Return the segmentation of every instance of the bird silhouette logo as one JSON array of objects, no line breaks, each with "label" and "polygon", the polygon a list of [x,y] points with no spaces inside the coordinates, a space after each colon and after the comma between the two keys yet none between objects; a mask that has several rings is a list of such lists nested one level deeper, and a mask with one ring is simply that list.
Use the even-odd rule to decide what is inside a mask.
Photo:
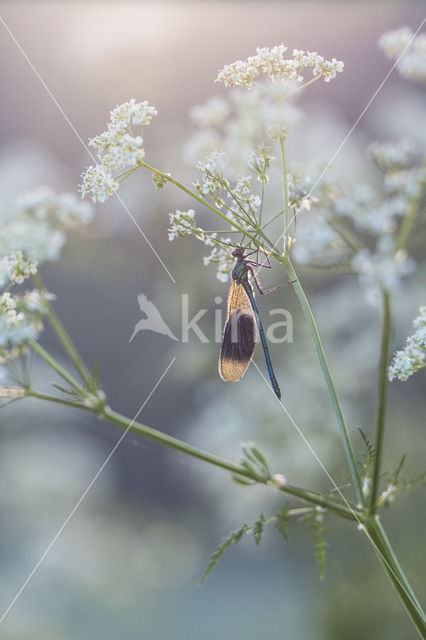
[{"label": "bird silhouette logo", "polygon": [[129,341],[129,344],[138,332],[145,330],[147,330],[166,335],[173,340],[178,341],[178,339],[172,332],[161,316],[161,315],[155,305],[142,293],[138,295],[138,303],[141,310],[146,316],[146,318],[142,318],[136,325]]}]

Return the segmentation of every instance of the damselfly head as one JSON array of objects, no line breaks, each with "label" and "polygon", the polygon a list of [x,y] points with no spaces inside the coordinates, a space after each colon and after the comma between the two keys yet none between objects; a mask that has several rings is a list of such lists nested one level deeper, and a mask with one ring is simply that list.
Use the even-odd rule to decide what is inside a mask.
[{"label": "damselfly head", "polygon": [[244,255],[244,249],[241,247],[236,247],[232,252],[232,256],[238,258],[242,258]]}]

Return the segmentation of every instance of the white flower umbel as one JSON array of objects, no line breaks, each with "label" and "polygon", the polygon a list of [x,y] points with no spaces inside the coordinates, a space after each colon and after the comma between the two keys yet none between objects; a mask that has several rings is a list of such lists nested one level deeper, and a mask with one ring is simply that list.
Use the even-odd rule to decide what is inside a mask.
[{"label": "white flower umbel", "polygon": [[[64,193],[56,193],[44,186],[20,197],[16,202],[16,212],[10,222],[3,227],[0,236],[0,259],[12,253],[21,252],[26,260],[32,260],[40,263],[46,260],[57,260],[65,241],[64,230],[78,224],[88,224],[93,216],[93,206],[86,202],[81,202],[74,194]],[[6,273],[3,264],[3,270],[0,265],[0,280],[5,278]]]},{"label": "white flower umbel", "polygon": [[110,111],[110,120],[107,124],[107,130],[89,141],[89,145],[96,149],[99,164],[89,166],[82,175],[82,183],[79,188],[83,198],[87,193],[94,202],[98,201],[103,202],[119,188],[119,173],[133,168],[142,162],[145,156],[143,136],[143,128],[150,124],[153,116],[158,114],[156,108],[149,105],[147,101],[136,103],[134,98]]},{"label": "white flower umbel", "polygon": [[[231,240],[226,238],[221,238],[221,243],[214,246],[210,254],[203,258],[204,264],[206,267],[210,264],[217,264],[217,269],[216,276],[219,281],[224,282],[228,282],[230,274],[233,268],[234,260],[232,257],[230,249],[231,245]],[[215,242],[215,238],[212,238],[213,242]]]},{"label": "white flower umbel", "polygon": [[183,211],[177,210],[169,214],[170,220],[170,225],[168,239],[172,241],[177,238],[181,238],[191,236],[195,236],[200,239],[204,239],[203,230],[196,226],[194,218],[195,214],[194,210],[191,209],[187,211]]},{"label": "white flower umbel", "polygon": [[29,258],[26,258],[21,251],[17,251],[16,253],[5,256],[2,260],[3,263],[1,271],[5,271],[10,282],[20,284],[37,272],[37,261]]},{"label": "white flower umbel", "polygon": [[218,74],[217,81],[223,82],[227,86],[241,86],[251,89],[253,85],[253,81],[260,76],[272,81],[285,79],[299,82],[303,82],[302,72],[307,68],[311,68],[313,77],[322,76],[327,83],[343,70],[344,63],[333,58],[330,62],[315,52],[308,52],[294,49],[291,57],[283,57],[288,48],[281,44],[270,49],[265,47],[256,49],[256,55],[249,58],[245,61],[239,60],[224,67]]},{"label": "white flower umbel", "polygon": [[390,381],[397,377],[400,381],[405,381],[414,373],[422,368],[426,367],[426,306],[419,308],[419,314],[413,322],[415,333],[407,338],[405,347],[394,354],[393,360],[388,369],[388,376]]},{"label": "white flower umbel", "polygon": [[393,292],[399,288],[402,278],[413,272],[415,268],[415,261],[402,249],[395,251],[395,241],[393,237],[389,235],[384,235],[379,238],[375,251],[373,252],[368,249],[363,249],[357,252],[352,260],[352,268],[358,275],[360,284],[366,292],[367,298],[371,304],[375,304],[380,300],[382,290]]},{"label": "white flower umbel", "polygon": [[422,82],[426,82],[426,33],[419,33],[410,44],[414,34],[412,30],[407,27],[403,28],[383,34],[379,41],[378,45],[390,59],[397,59],[406,48],[406,50],[397,65],[399,73],[406,78]]},{"label": "white flower umbel", "polygon": [[408,27],[403,27],[396,30],[384,33],[380,38],[378,42],[379,48],[383,50],[388,58],[395,59],[402,53],[409,43],[413,35],[412,29]]},{"label": "white flower umbel", "polygon": [[31,339],[36,340],[43,328],[42,317],[48,313],[48,302],[55,297],[46,291],[30,290],[21,295],[17,295],[13,296],[10,292],[6,292],[0,295],[0,358],[8,360],[12,358],[17,357],[20,353],[19,348],[23,346]]}]

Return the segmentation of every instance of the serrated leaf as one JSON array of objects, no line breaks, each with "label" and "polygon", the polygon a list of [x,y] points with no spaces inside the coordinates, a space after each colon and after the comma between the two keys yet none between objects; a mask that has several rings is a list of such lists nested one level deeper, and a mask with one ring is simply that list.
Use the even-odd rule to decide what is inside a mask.
[{"label": "serrated leaf", "polygon": [[315,553],[320,569],[320,580],[324,579],[325,575],[326,557],[326,550],[328,546],[324,539],[324,534],[328,529],[323,525],[322,518],[316,509],[313,509],[300,519],[308,522],[308,526],[312,529],[314,537],[314,543]]},{"label": "serrated leaf", "polygon": [[245,524],[238,529],[230,533],[227,537],[223,539],[211,556],[205,572],[200,581],[199,586],[203,583],[211,572],[223,554],[230,545],[238,543],[242,537],[250,528]]},{"label": "serrated leaf", "polygon": [[312,522],[311,526],[314,532],[315,547],[317,560],[320,568],[320,580],[324,579],[325,575],[326,557],[326,550],[328,546],[324,539],[324,534],[327,530],[327,528],[323,526],[321,522],[315,519]]},{"label": "serrated leaf", "polygon": [[276,522],[275,526],[282,536],[287,540],[288,536],[287,522],[289,509],[290,509],[290,504],[288,501],[283,508],[276,515]]},{"label": "serrated leaf", "polygon": [[263,513],[261,513],[259,519],[254,523],[253,528],[253,534],[256,546],[260,543],[263,534],[264,528],[264,524],[266,520],[266,519]]}]

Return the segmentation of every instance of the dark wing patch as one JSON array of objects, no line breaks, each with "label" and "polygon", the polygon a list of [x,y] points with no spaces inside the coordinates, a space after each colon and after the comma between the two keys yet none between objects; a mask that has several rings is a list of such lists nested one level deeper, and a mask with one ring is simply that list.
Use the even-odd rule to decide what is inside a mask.
[{"label": "dark wing patch", "polygon": [[232,312],[229,316],[224,328],[221,350],[219,360],[219,372],[222,379],[228,382],[238,381],[243,376],[247,369],[253,356],[255,345],[255,324],[253,314],[246,309],[244,311],[238,310]]}]

